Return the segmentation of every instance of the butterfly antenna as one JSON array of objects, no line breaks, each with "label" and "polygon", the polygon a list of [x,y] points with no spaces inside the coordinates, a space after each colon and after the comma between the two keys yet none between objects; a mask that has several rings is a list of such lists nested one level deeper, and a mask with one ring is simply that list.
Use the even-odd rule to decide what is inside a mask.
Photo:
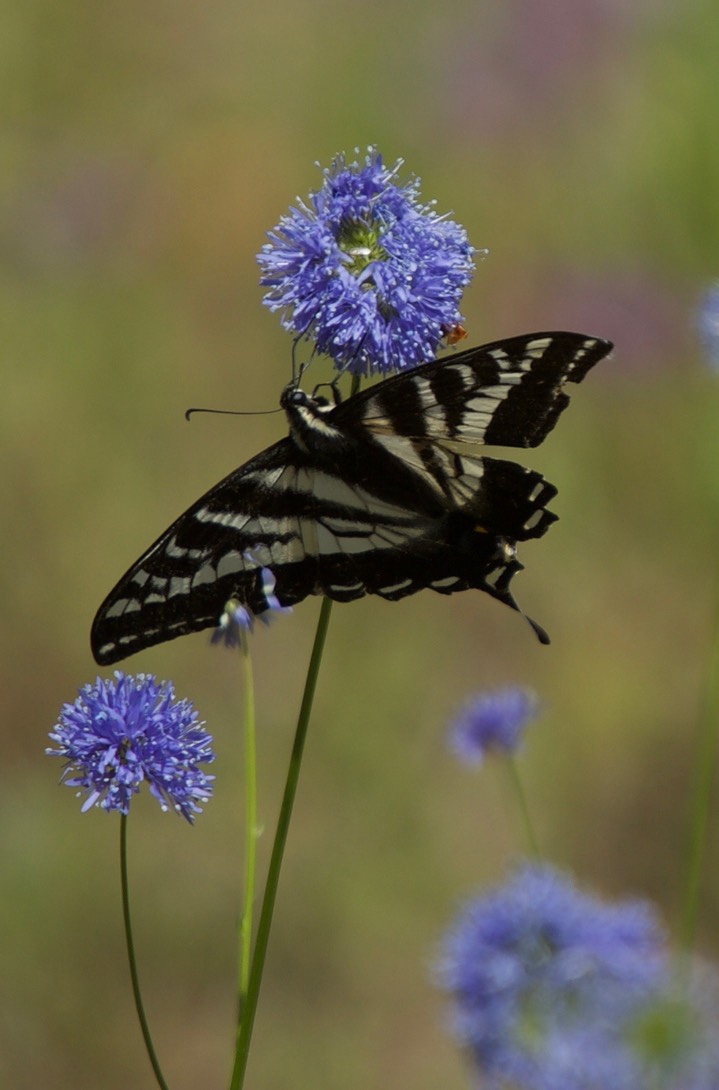
[{"label": "butterfly antenna", "polygon": [[187,409],[184,414],[186,420],[189,421],[192,415],[199,413],[240,416],[245,415],[268,415],[280,412],[283,410],[279,407],[269,410],[259,410],[249,411],[231,410],[201,407],[193,407]]},{"label": "butterfly antenna", "polygon": [[291,358],[292,360],[292,381],[293,385],[298,385],[306,365],[303,363],[298,366],[296,357],[298,345],[304,336],[304,333],[300,333],[292,342]]}]

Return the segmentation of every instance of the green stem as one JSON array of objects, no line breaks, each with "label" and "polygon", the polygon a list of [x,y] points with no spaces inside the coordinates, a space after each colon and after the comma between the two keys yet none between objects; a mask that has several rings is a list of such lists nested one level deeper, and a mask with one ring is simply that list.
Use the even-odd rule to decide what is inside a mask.
[{"label": "green stem", "polygon": [[242,1090],[266,955],[281,866],[300,770],[302,757],[331,611],[331,601],[323,598],[301,706],[271,856],[258,925],[257,934],[250,972],[249,982],[239,1034],[234,1068],[229,1090]]},{"label": "green stem", "polygon": [[168,1090],[154,1047],[145,1013],[141,995],[131,923],[127,861],[127,815],[122,813],[120,827],[120,859],[123,917],[132,987],[135,1005],[147,1053],[158,1084],[162,1090]]},{"label": "green stem", "polygon": [[541,855],[531,819],[529,807],[516,760],[509,754],[506,761],[513,790],[518,800],[522,823],[530,854],[539,861]]},{"label": "green stem", "polygon": [[681,944],[684,955],[690,954],[694,944],[698,911],[701,879],[707,838],[714,771],[719,743],[719,602],[715,608],[714,632],[700,722],[695,773],[695,784],[691,806],[688,863],[686,876],[681,928]]},{"label": "green stem", "polygon": [[255,886],[257,829],[256,752],[256,721],[252,662],[247,631],[241,630],[241,650],[243,658],[245,707],[244,712],[244,784],[245,806],[245,845],[244,902],[239,931],[238,999],[238,1040],[248,990],[251,959]]}]

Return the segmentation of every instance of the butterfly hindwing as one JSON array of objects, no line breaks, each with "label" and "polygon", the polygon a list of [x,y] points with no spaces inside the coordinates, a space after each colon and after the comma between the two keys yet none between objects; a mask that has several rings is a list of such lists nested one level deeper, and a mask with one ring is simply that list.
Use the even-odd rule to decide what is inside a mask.
[{"label": "butterfly hindwing", "polygon": [[567,402],[562,383],[579,380],[610,349],[609,343],[568,333],[521,336],[464,352],[387,380],[331,407],[290,385],[281,398],[290,426],[289,434],[226,477],[184,513],[127,572],[101,606],[93,624],[92,647],[97,662],[108,664],[153,644],[217,624],[227,601],[235,597],[256,615],[268,608],[261,568],[272,570],[276,596],[283,605],[292,605],[313,593],[345,602],[371,593],[394,600],[428,587],[445,594],[476,587],[517,609],[508,584],[520,567],[514,543],[541,536],[556,517],[545,508],[557,490],[540,475],[515,463],[482,456],[474,448],[485,442],[514,446],[534,446],[548,433]]}]

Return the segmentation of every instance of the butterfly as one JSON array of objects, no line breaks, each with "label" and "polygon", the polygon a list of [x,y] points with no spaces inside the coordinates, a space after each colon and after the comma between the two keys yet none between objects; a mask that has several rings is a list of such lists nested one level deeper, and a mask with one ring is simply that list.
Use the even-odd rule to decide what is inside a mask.
[{"label": "butterfly", "polygon": [[[483,446],[534,447],[543,441],[568,403],[565,383],[578,383],[613,347],[609,341],[570,332],[538,332],[475,347],[385,379],[340,402],[304,392],[295,380],[285,387],[280,401],[290,433],[229,474],[181,515],[132,566],[103,602],[92,625],[91,644],[96,662],[108,665],[151,645],[218,624],[228,600],[236,600],[257,616],[268,608],[266,571],[275,579],[274,597],[285,607],[316,593],[344,603],[371,593],[393,601],[428,587],[445,595],[475,587],[519,611],[509,588],[513,575],[523,567],[517,558],[517,543],[542,536],[557,517],[545,507],[558,491],[538,473],[515,463],[484,455]],[[545,630],[528,618],[541,642],[549,642]]]}]

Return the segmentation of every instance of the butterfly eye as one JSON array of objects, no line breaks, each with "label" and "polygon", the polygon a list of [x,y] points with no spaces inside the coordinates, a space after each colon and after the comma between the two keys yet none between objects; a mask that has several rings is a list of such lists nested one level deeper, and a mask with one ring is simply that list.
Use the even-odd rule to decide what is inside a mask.
[{"label": "butterfly eye", "polygon": [[306,403],[308,399],[308,395],[300,389],[296,388],[293,388],[288,391],[286,399],[288,404],[297,405],[302,405]]}]

